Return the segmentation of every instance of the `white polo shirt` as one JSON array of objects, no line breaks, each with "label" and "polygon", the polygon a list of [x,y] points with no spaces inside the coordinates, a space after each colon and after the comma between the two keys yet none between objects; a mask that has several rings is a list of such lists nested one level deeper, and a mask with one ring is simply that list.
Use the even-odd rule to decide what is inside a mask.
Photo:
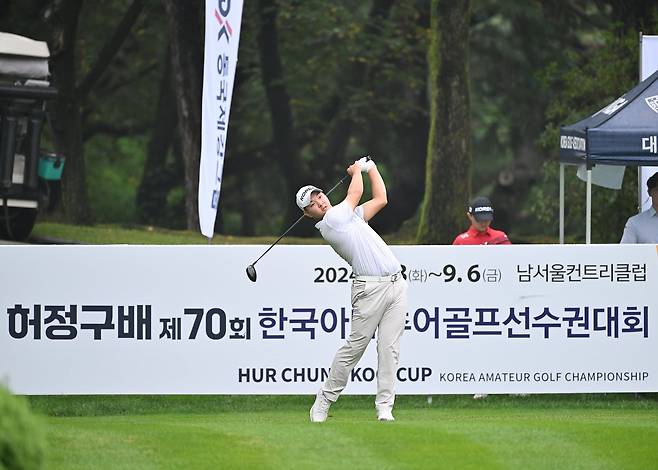
[{"label": "white polo shirt", "polygon": [[653,244],[658,244],[658,215],[652,206],[649,209],[629,218],[625,226],[622,238],[620,243]]},{"label": "white polo shirt", "polygon": [[400,264],[384,241],[365,221],[363,207],[359,206],[353,211],[347,202],[343,201],[326,212],[323,219],[315,225],[323,237],[332,247],[352,268],[355,275],[376,276],[387,276],[399,272],[401,268]]}]

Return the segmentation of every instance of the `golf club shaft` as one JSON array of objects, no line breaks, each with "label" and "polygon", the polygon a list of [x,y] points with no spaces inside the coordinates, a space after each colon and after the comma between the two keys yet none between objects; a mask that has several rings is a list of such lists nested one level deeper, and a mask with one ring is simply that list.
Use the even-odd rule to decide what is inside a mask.
[{"label": "golf club shaft", "polygon": [[[274,242],[274,243],[255,261],[250,265],[253,266],[266,254],[287,234],[301,221],[304,219],[305,215],[303,214]],[[324,195],[328,195],[341,184],[342,184],[349,175],[346,175],[328,191]]]},{"label": "golf club shaft", "polygon": [[345,179],[349,177],[351,175],[345,175],[341,180],[336,183],[329,191],[325,192],[325,195],[328,195],[341,184],[345,181]]},{"label": "golf club shaft", "polygon": [[305,215],[303,213],[280,237],[255,261],[253,262],[251,266],[253,266],[266,254],[288,233],[301,221],[304,219]]}]

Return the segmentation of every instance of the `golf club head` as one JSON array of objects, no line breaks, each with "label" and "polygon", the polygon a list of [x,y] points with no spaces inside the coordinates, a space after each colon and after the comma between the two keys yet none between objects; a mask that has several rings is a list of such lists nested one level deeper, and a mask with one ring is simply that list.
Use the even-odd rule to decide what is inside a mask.
[{"label": "golf club head", "polygon": [[257,274],[254,266],[253,265],[249,265],[248,267],[247,265],[246,272],[248,277],[252,282],[256,282],[257,276]]},{"label": "golf club head", "polygon": [[[303,213],[276,241],[269,246],[269,248],[256,259],[253,264],[247,266],[246,271],[248,277],[252,282],[256,282],[257,274],[254,265],[274,247],[283,237],[287,234],[299,223],[306,217]],[[337,187],[345,181],[349,176],[347,174],[341,178],[330,190],[325,192],[327,196]],[[368,154],[364,158],[368,161],[372,160]]]}]

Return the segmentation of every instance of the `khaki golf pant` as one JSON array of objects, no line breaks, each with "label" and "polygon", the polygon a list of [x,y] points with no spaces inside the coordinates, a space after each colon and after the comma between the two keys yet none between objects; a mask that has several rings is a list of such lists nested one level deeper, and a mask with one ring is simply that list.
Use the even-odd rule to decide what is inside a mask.
[{"label": "khaki golf pant", "polygon": [[372,337],[377,329],[377,354],[378,358],[376,406],[392,408],[395,400],[395,382],[399,359],[400,340],[403,332],[407,310],[407,283],[400,274],[381,277],[357,276],[352,285],[351,301],[353,309],[350,334],[346,342],[337,352],[334,358],[329,375],[322,388],[323,395],[331,402],[335,402],[346,385],[353,369],[362,356]]}]

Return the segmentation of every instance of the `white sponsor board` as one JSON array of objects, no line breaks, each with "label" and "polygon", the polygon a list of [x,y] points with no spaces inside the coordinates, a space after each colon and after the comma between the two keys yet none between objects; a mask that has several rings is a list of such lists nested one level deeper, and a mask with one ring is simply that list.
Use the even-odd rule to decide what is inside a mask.
[{"label": "white sponsor board", "polygon": [[[249,281],[244,270],[266,247],[260,246],[1,246],[0,297],[0,379],[20,394],[314,394],[326,374],[334,354],[350,331],[349,269],[328,246],[278,246],[258,263],[258,282]],[[409,283],[409,308],[407,328],[402,339],[398,394],[416,394],[658,391],[658,251],[655,245],[518,245],[514,246],[393,246]],[[375,394],[376,349],[374,340],[357,366],[345,394]]]},{"label": "white sponsor board", "polygon": [[238,58],[238,48],[241,28],[242,0],[206,0],[205,9],[204,75],[203,82],[200,165],[198,203],[201,233],[209,238],[213,238],[216,215],[219,202],[224,161],[226,153],[228,130],[234,80]]}]

